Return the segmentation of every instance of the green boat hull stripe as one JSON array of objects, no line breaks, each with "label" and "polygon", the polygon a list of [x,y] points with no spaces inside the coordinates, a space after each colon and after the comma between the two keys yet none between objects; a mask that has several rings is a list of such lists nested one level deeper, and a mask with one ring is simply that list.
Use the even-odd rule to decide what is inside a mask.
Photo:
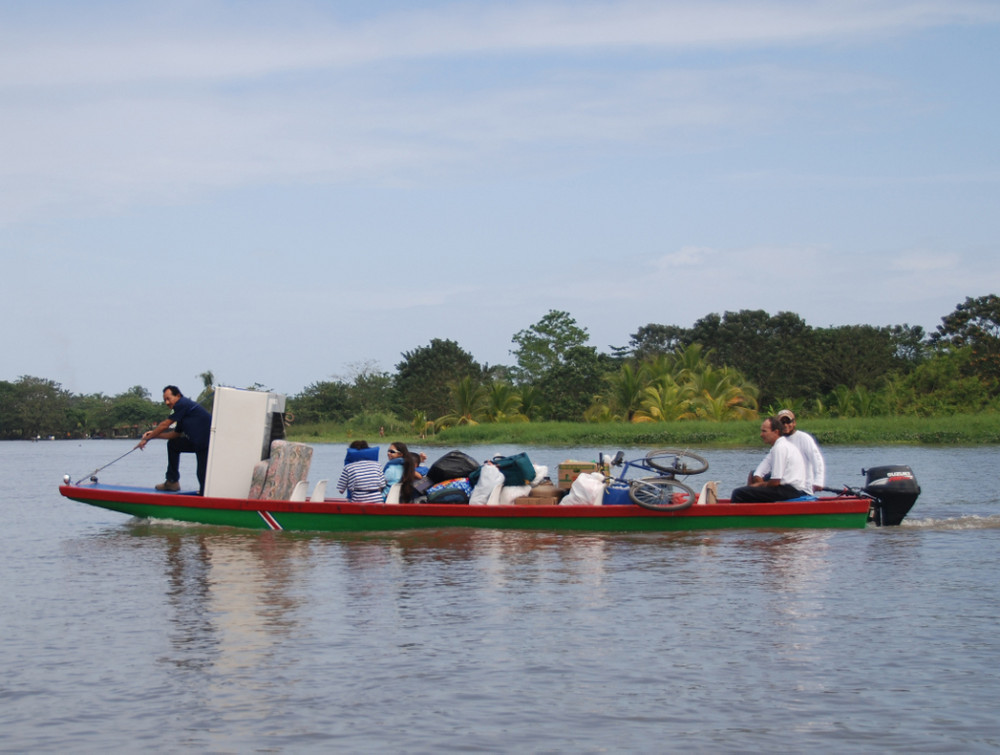
[{"label": "green boat hull stripe", "polygon": [[72,487],[60,489],[67,498],[136,517],[265,530],[318,531],[382,531],[456,527],[533,530],[602,531],[671,531],[740,528],[865,528],[868,516],[867,501],[852,499],[791,505],[759,504],[714,504],[692,507],[681,512],[659,513],[633,506],[571,507],[549,506],[476,507],[411,505],[362,505],[331,501],[316,503],[266,502],[266,510],[261,502],[162,495],[114,493]]}]

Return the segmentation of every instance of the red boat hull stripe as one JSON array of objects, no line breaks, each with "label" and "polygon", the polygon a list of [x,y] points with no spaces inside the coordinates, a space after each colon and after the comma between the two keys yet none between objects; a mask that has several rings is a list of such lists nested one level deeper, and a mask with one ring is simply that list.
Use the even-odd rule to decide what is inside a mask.
[{"label": "red boat hull stripe", "polygon": [[283,529],[276,519],[272,516],[270,512],[264,511],[259,511],[260,516],[267,524],[271,530],[277,530],[279,531]]}]

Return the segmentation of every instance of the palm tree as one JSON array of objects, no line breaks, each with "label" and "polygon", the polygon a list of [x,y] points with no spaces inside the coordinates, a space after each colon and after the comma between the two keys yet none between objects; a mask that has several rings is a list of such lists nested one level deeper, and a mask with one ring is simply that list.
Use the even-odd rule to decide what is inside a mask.
[{"label": "palm tree", "polygon": [[213,372],[210,369],[197,376],[203,381],[203,388],[197,397],[196,402],[204,407],[211,413],[214,396],[214,388],[215,380]]},{"label": "palm tree", "polygon": [[679,384],[684,383],[693,375],[698,373],[709,367],[708,357],[711,352],[705,352],[701,344],[696,343],[685,346],[678,346],[672,352],[661,354],[644,362],[640,369],[645,378],[647,386],[665,377],[669,377]]},{"label": "palm tree", "polygon": [[664,379],[678,380],[677,358],[675,352],[658,354],[654,357],[646,360],[640,365],[639,372],[645,387]]},{"label": "palm tree", "polygon": [[879,393],[881,403],[886,412],[890,414],[904,414],[915,402],[912,397],[912,391],[899,376],[893,376],[885,379]]},{"label": "palm tree", "polygon": [[596,400],[583,414],[585,422],[602,423],[620,421],[621,417],[613,413],[610,407],[601,400]]},{"label": "palm tree", "polygon": [[514,422],[527,421],[527,417],[521,413],[521,398],[519,393],[508,383],[501,381],[492,381],[485,387],[485,420],[492,422]]},{"label": "palm tree", "polygon": [[672,421],[693,418],[694,414],[689,410],[692,396],[689,386],[680,385],[671,378],[665,376],[655,384],[644,387],[641,408],[635,412],[632,422],[649,422]]},{"label": "palm tree", "polygon": [[845,384],[839,384],[834,389],[832,396],[834,403],[834,410],[837,416],[842,417],[847,417],[852,416],[853,411],[851,390]]},{"label": "palm tree", "polygon": [[741,374],[736,370],[729,368],[714,368],[705,364],[702,371],[692,374],[688,384],[692,390],[695,415],[700,418],[719,421],[733,419],[752,419],[757,417],[755,389],[751,386],[743,382]]},{"label": "palm tree", "polygon": [[435,424],[438,429],[458,425],[476,425],[484,418],[486,406],[486,389],[470,376],[466,376],[450,384],[449,388],[452,411],[436,420]]},{"label": "palm tree", "polygon": [[882,405],[881,398],[878,393],[871,391],[863,385],[857,385],[852,392],[852,403],[856,416],[863,417],[870,417],[875,416],[881,413]]},{"label": "palm tree", "polygon": [[642,367],[636,368],[632,363],[626,362],[621,367],[618,373],[610,375],[607,379],[609,386],[609,394],[606,401],[608,405],[608,413],[613,415],[615,411],[620,412],[628,422],[632,421],[636,411],[640,408],[646,381],[646,372]]},{"label": "palm tree", "polygon": [[421,438],[425,438],[428,432],[433,433],[435,427],[435,423],[427,420],[426,412],[419,410],[414,413],[411,425],[417,435]]},{"label": "palm tree", "polygon": [[778,411],[785,409],[792,411],[798,417],[804,417],[810,413],[807,409],[806,400],[786,397],[784,398],[779,398],[765,409],[768,416],[772,416],[776,415]]},{"label": "palm tree", "polygon": [[675,374],[682,375],[689,375],[697,373],[710,367],[709,358],[711,351],[705,352],[702,344],[694,343],[686,346],[679,346],[675,348],[672,354],[674,361]]},{"label": "palm tree", "polygon": [[529,385],[520,386],[520,413],[529,421],[538,417],[542,409],[540,392],[536,386]]}]

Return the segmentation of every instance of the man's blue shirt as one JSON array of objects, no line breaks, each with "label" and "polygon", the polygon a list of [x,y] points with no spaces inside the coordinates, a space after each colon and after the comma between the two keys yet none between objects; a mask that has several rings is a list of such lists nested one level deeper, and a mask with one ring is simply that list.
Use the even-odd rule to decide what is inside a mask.
[{"label": "man's blue shirt", "polygon": [[189,398],[183,396],[174,404],[169,418],[175,422],[177,431],[182,432],[197,446],[207,448],[210,442],[211,414],[201,406]]}]

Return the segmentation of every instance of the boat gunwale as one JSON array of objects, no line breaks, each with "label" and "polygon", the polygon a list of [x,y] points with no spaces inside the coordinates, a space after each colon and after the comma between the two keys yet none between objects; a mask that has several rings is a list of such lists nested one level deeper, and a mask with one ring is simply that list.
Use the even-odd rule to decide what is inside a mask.
[{"label": "boat gunwale", "polygon": [[112,503],[226,511],[350,515],[370,517],[401,516],[426,518],[485,519],[505,518],[606,519],[710,517],[770,517],[849,514],[868,513],[870,499],[850,496],[826,497],[808,501],[789,501],[762,503],[731,503],[726,498],[710,504],[696,504],[678,511],[655,511],[635,505],[530,505],[474,506],[463,504],[403,503],[353,503],[345,499],[327,498],[323,501],[303,501],[213,498],[189,494],[96,486],[62,485],[58,489],[64,497],[97,506],[101,500]]}]

